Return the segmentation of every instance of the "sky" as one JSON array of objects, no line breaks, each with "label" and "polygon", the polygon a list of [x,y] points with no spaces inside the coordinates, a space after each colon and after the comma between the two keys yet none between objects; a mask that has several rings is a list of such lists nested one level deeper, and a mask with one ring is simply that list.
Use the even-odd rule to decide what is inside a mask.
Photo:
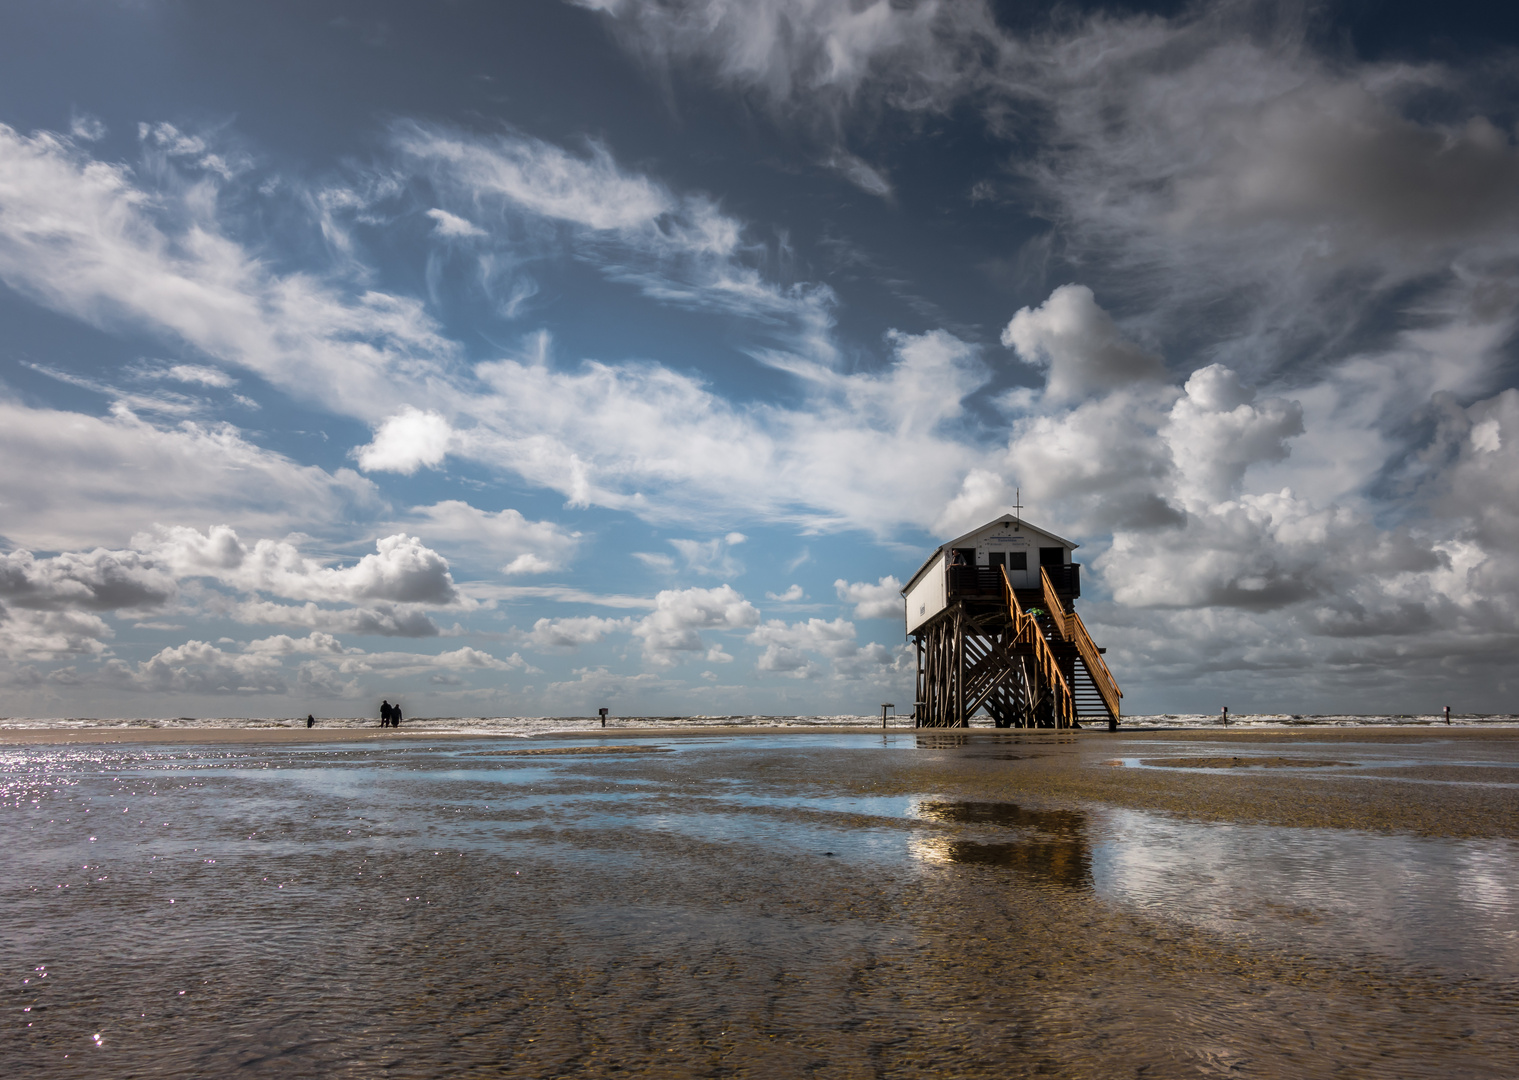
[{"label": "sky", "polygon": [[1391,2],[1042,3],[981,0],[452,0],[448,3],[11,0],[0,6],[0,711],[15,716],[354,716],[400,700],[409,716],[831,714],[911,709],[914,666],[898,591],[934,547],[1009,510],[1081,545],[1083,615],[1125,694],[1124,713],[1519,711],[1519,371],[1519,15],[1509,5]]}]

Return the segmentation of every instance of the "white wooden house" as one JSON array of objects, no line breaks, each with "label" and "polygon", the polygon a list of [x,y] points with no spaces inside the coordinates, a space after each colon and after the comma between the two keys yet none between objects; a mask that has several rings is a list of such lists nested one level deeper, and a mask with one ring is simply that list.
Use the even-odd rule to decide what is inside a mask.
[{"label": "white wooden house", "polygon": [[903,588],[907,634],[915,641],[918,658],[918,690],[914,713],[918,726],[967,726],[971,717],[984,708],[999,727],[1079,726],[1082,720],[1102,719],[1115,728],[1120,718],[1121,692],[1073,606],[1080,593],[1080,566],[1071,557],[1079,545],[1013,515],[1004,515],[938,547]]}]

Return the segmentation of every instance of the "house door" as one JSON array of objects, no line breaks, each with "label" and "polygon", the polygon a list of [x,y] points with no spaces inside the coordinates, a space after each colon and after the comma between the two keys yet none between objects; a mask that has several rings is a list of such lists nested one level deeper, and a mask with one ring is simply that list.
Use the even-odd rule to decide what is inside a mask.
[{"label": "house door", "polygon": [[1063,588],[1064,582],[1064,565],[1065,549],[1061,547],[1040,547],[1039,552],[1039,561],[1041,569],[1047,569],[1050,580],[1057,590]]}]

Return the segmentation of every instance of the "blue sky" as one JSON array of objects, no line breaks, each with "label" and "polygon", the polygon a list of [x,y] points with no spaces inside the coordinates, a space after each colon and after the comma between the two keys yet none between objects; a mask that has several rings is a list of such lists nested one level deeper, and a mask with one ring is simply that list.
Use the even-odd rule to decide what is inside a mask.
[{"label": "blue sky", "polygon": [[192,4],[142,3],[14,3],[0,10],[0,713],[23,715],[355,715],[398,697],[413,715],[865,712],[913,693],[897,590],[933,546],[1004,511],[1019,490],[1029,519],[1083,544],[1084,615],[1126,693],[1125,711],[1512,710],[1519,627],[1519,398],[1513,365],[1519,231],[1515,16],[1480,5],[1237,3],[1139,5],[736,0]]}]

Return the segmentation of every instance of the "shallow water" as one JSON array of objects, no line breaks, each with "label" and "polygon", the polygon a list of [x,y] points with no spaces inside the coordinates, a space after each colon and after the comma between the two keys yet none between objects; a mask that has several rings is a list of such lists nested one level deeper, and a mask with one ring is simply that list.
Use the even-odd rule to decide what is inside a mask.
[{"label": "shallow water", "polygon": [[[532,745],[667,746],[668,754],[503,758],[493,740],[306,746],[30,746],[0,750],[0,892],[4,905],[0,1056],[12,1068],[87,1075],[621,1076],[1212,1075],[1511,1076],[1519,1051],[1513,1018],[1519,999],[1519,850],[1511,839],[1465,840],[1212,822],[1100,804],[978,796],[988,782],[1018,786],[1066,754],[1077,768],[1230,752],[1189,743],[1098,741],[793,732],[755,737],[571,739]],[[1413,784],[1425,770],[1512,768],[1507,744],[1280,742],[1269,753],[1346,762],[1293,775],[1392,773]],[[1251,767],[1209,771],[1248,782]]]}]

